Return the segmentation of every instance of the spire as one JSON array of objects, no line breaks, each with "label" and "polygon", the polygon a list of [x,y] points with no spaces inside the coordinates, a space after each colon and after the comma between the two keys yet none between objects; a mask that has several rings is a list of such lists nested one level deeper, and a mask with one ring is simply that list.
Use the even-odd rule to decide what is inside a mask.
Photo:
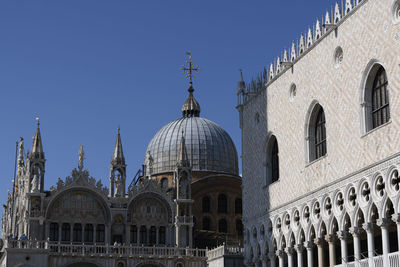
[{"label": "spire", "polygon": [[189,89],[188,87],[189,96],[187,100],[185,102],[182,107],[182,116],[185,117],[199,117],[200,115],[200,106],[199,104],[194,97],[193,94],[194,91],[193,84],[194,73],[198,73],[199,69],[200,70],[198,66],[195,66],[192,60],[191,54],[192,53],[189,52],[185,53],[189,56],[189,60],[187,60],[185,65],[183,65],[181,69],[186,76],[189,80]]},{"label": "spire", "polygon": [[79,171],[82,171],[84,167],[84,158],[85,160],[84,154],[85,154],[83,149],[83,145],[80,145],[79,151],[78,153],[79,157],[78,166]]},{"label": "spire", "polygon": [[189,167],[190,165],[190,163],[188,159],[185,142],[184,133],[183,128],[182,130],[182,135],[180,143],[180,145],[177,158],[177,166],[180,167]]},{"label": "spire", "polygon": [[33,143],[31,152],[30,156],[34,157],[44,158],[43,148],[42,143],[40,131],[40,122],[38,116],[36,119],[37,123],[37,127],[35,135],[33,139]]},{"label": "spire", "polygon": [[24,165],[24,144],[23,139],[21,136],[19,141],[18,148],[19,146],[18,158],[18,166],[20,166],[20,167]]},{"label": "spire", "polygon": [[111,162],[112,165],[115,165],[120,164],[125,165],[125,160],[123,152],[122,143],[120,135],[120,127],[118,126],[117,132],[117,136],[116,140],[115,145],[113,156]]}]

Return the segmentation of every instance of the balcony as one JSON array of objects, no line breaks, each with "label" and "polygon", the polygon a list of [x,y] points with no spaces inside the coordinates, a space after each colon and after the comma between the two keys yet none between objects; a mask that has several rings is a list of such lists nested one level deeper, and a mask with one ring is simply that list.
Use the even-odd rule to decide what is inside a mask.
[{"label": "balcony", "polygon": [[82,243],[78,244],[66,244],[47,241],[15,240],[6,240],[3,249],[10,250],[39,250],[48,252],[49,255],[60,256],[69,256],[108,257],[131,258],[151,258],[156,259],[181,257],[204,260],[206,259],[206,249],[179,248],[175,247],[160,247],[152,246],[154,247],[140,246],[114,246],[102,244],[101,245],[93,244],[86,244]]}]

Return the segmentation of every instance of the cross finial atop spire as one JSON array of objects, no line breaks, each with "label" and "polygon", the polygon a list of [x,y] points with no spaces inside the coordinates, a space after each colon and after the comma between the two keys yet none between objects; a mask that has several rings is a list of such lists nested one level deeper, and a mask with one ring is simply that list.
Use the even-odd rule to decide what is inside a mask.
[{"label": "cross finial atop spire", "polygon": [[189,89],[188,89],[191,94],[194,90],[192,86],[193,84],[194,73],[198,73],[200,69],[199,66],[195,65],[193,61],[192,60],[191,52],[189,51],[185,53],[189,56],[189,58],[186,62],[184,66],[183,64],[181,69],[186,76],[188,78],[189,78],[190,85]]}]

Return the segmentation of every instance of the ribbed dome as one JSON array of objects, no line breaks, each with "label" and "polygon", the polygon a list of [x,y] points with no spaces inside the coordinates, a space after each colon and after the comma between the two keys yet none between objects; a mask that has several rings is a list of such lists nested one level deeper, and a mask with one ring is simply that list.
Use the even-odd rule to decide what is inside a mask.
[{"label": "ribbed dome", "polygon": [[183,130],[187,153],[193,171],[208,171],[233,174],[238,176],[238,161],[237,152],[234,144],[228,133],[215,123],[206,119],[198,117],[183,117],[183,118],[170,122],[157,132],[147,147],[146,154],[145,163],[152,174],[174,171],[176,167],[179,148]]}]

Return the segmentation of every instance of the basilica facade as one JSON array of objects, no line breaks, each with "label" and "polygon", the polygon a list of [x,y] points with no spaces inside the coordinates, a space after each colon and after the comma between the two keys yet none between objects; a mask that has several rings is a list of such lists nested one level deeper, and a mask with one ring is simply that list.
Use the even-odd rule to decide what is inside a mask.
[{"label": "basilica facade", "polygon": [[46,162],[40,127],[38,122],[31,151],[25,153],[24,140],[20,139],[15,184],[4,207],[2,222],[2,237],[1,266],[55,266],[82,267],[109,266],[124,267],[149,266],[194,267],[207,265],[208,254],[206,248],[219,245],[228,240],[238,243],[242,240],[241,206],[241,179],[238,174],[238,162],[236,148],[229,135],[219,125],[200,116],[200,106],[193,96],[194,88],[190,82],[189,97],[182,107],[182,117],[167,124],[153,138],[147,148],[144,165],[138,176],[128,181],[121,137],[119,128],[110,165],[109,188],[94,178],[84,166],[84,148],[79,149],[77,166],[67,178],[61,179],[47,190],[44,186]]},{"label": "basilica facade", "polygon": [[400,0],[348,0],[336,5],[312,26],[287,50],[256,79],[247,84],[241,79],[238,86],[238,106],[243,144],[243,217],[246,266],[310,266],[400,266],[400,140]]}]

